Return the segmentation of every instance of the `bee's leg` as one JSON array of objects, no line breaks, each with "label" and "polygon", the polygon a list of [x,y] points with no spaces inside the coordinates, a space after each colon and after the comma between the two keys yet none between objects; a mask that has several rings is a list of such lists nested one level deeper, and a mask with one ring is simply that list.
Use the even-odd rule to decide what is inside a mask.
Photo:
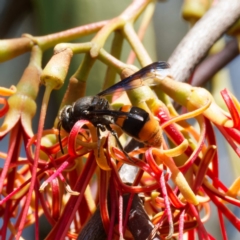
[{"label": "bee's leg", "polygon": [[59,132],[58,133],[58,137],[60,148],[63,155],[64,153],[64,152],[62,144],[60,132],[61,130],[61,122],[58,122],[58,123],[57,127]]},{"label": "bee's leg", "polygon": [[105,125],[99,124],[96,125],[97,130],[97,134],[98,140],[97,144],[98,150],[98,157],[100,157],[100,152],[101,140],[101,136],[100,129],[102,132],[106,131],[106,129]]},{"label": "bee's leg", "polygon": [[120,141],[119,140],[117,133],[112,129],[110,125],[106,125],[107,130],[115,137],[116,141],[118,146],[127,158],[132,162],[134,162],[130,157],[128,154],[124,149]]},{"label": "bee's leg", "polygon": [[100,156],[100,143],[101,145],[100,138],[100,130],[98,126],[97,128],[97,139],[98,137],[97,143],[98,155],[98,159]]}]

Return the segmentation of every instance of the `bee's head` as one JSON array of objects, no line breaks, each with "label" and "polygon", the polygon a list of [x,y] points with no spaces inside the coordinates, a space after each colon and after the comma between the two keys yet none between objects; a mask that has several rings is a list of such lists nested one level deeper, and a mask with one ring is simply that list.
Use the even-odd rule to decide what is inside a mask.
[{"label": "bee's head", "polygon": [[60,112],[59,117],[59,124],[65,131],[70,132],[72,128],[75,123],[73,120],[72,116],[73,114],[73,107],[70,105],[65,106]]}]

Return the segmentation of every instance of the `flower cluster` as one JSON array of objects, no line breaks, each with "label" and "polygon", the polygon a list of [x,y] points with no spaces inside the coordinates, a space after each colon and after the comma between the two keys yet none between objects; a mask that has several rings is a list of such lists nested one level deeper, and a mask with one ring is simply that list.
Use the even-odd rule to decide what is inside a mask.
[{"label": "flower cluster", "polygon": [[[18,39],[0,41],[0,48],[5,45],[6,53],[0,60],[4,61],[31,50],[30,62],[16,87],[0,88],[0,102],[3,106],[0,111],[0,117],[4,118],[0,131],[0,140],[9,135],[9,145],[6,152],[0,152],[3,165],[0,172],[0,214],[3,222],[0,233],[1,239],[21,238],[23,229],[32,224],[36,225],[36,239],[38,239],[38,216],[45,215],[52,228],[46,239],[63,239],[67,237],[73,239],[83,239],[88,236],[90,240],[99,235],[109,239],[169,239],[173,237],[193,239],[197,233],[199,239],[215,239],[206,229],[204,225],[210,217],[211,203],[216,206],[223,237],[227,238],[223,216],[240,232],[240,219],[231,211],[230,206],[240,207],[239,192],[239,177],[227,188],[219,177],[219,158],[214,126],[218,129],[239,158],[240,154],[240,103],[226,88],[221,93],[227,107],[228,111],[223,110],[215,101],[212,95],[205,88],[194,87],[187,83],[176,82],[170,74],[159,76],[157,72],[148,73],[141,80],[146,83],[149,77],[155,86],[151,88],[145,85],[127,92],[115,92],[110,103],[113,107],[131,104],[143,109],[157,121],[159,130],[162,134],[162,144],[159,148],[131,139],[116,125],[110,125],[124,149],[120,147],[112,133],[108,131],[99,132],[96,126],[90,121],[79,119],[73,126],[69,134],[60,128],[58,115],[53,129],[43,130],[50,95],[53,89],[59,89],[64,83],[73,54],[85,53],[85,58],[75,74],[70,78],[68,88],[60,107],[71,104],[84,95],[89,68],[97,58],[110,67],[107,86],[112,85],[112,75],[119,73],[124,79],[136,71],[135,67],[124,63],[105,51],[103,45],[111,31],[121,29],[132,46],[142,66],[152,62],[131,24],[147,8],[146,20],[153,15],[149,11],[152,2],[145,0],[133,2],[120,16],[112,20],[95,23],[47,36],[35,37],[27,35]],[[44,84],[46,88],[42,102],[37,134],[33,132],[31,124],[37,108],[36,101],[40,83]],[[61,43],[69,40],[98,31],[92,41],[85,43]],[[57,43],[54,54],[43,70],[42,59],[43,51]],[[173,101],[185,109],[181,114],[174,108]],[[23,145],[27,157],[20,157],[20,149]],[[190,118],[195,120],[193,125],[188,122]]]}]

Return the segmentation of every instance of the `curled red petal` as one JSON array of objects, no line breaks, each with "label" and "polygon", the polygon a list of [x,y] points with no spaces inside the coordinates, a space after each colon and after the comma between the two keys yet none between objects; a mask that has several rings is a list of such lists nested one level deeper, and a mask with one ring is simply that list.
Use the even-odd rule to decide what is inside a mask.
[{"label": "curled red petal", "polygon": [[60,212],[60,205],[61,201],[60,196],[60,190],[59,183],[57,178],[56,178],[51,181],[52,197],[52,215],[55,220],[58,220],[61,210]]},{"label": "curled red petal", "polygon": [[7,112],[9,108],[9,106],[7,101],[8,100],[4,98],[0,98],[0,104],[4,106],[0,109],[0,117],[3,117]]},{"label": "curled red petal", "polygon": [[70,156],[74,156],[78,155],[76,153],[75,142],[79,132],[79,129],[86,124],[90,122],[86,120],[80,120],[76,122],[73,127],[69,135],[68,144],[68,152]]},{"label": "curled red petal", "polygon": [[221,91],[221,94],[228,108],[232,118],[234,126],[234,128],[238,128],[239,130],[240,124],[240,117],[238,109],[237,109],[235,104],[230,93],[229,93],[227,89],[225,89]]},{"label": "curled red petal", "polygon": [[217,126],[219,130],[228,142],[233,149],[237,154],[240,158],[240,150],[239,148],[235,143],[232,137],[231,138],[231,133],[233,133],[236,131],[231,131],[235,129],[224,128],[226,127]]},{"label": "curled red petal", "polygon": [[145,153],[146,159],[148,163],[151,168],[152,171],[156,173],[155,174],[159,176],[160,177],[162,173],[162,171],[158,166],[156,163],[152,153],[152,148],[149,148]]}]

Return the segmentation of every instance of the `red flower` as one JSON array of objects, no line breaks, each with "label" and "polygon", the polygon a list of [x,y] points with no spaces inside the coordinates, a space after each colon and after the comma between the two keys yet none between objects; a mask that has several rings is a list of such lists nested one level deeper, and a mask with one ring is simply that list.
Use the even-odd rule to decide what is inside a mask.
[{"label": "red flower", "polygon": [[[16,87],[16,91],[12,93],[8,100],[1,99],[1,102],[5,104],[1,111],[1,116],[6,115],[0,130],[0,137],[1,139],[5,137],[8,132],[10,134],[9,147],[6,154],[2,153],[5,157],[4,165],[0,177],[0,191],[4,197],[1,201],[1,207],[4,208],[3,223],[1,232],[1,236],[4,240],[6,237],[7,230],[10,219],[14,216],[16,212],[20,210],[21,214],[17,216],[15,225],[12,222],[11,230],[13,235],[15,235],[19,225],[22,215],[22,207],[27,202],[26,195],[31,174],[31,167],[30,162],[26,159],[19,157],[20,149],[23,141],[25,147],[28,141],[33,135],[31,123],[36,110],[36,106],[35,99],[38,92],[41,68],[40,69],[41,59],[41,54],[39,51],[38,47],[33,47],[32,53],[32,57],[28,66],[25,70],[23,75]],[[24,225],[27,226],[33,223],[32,213],[28,213],[27,220],[24,216]],[[28,195],[28,201],[30,202],[32,196]],[[6,92],[0,91],[3,95]]]}]

